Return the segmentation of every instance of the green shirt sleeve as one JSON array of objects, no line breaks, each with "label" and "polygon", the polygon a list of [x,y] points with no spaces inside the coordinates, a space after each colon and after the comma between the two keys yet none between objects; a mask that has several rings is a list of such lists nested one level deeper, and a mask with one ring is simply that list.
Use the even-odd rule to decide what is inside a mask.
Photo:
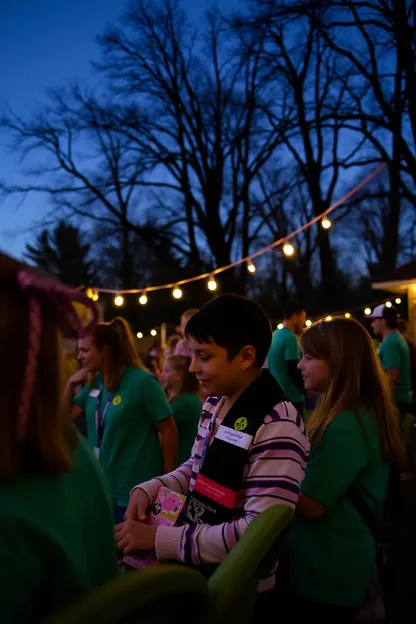
[{"label": "green shirt sleeve", "polygon": [[296,336],[293,334],[288,337],[285,344],[284,353],[284,361],[300,360],[300,350],[298,341]]},{"label": "green shirt sleeve", "polygon": [[369,462],[368,450],[366,448],[364,430],[357,417],[351,413],[339,414],[327,428],[320,442],[312,451],[310,459],[306,469],[305,476],[301,489],[302,493],[316,501],[325,507],[331,508],[344,493],[359,473]]},{"label": "green shirt sleeve", "polygon": [[380,349],[380,358],[382,362],[383,367],[386,371],[392,369],[401,369],[401,352],[400,345],[394,342],[390,342]]},{"label": "green shirt sleeve", "polygon": [[159,382],[153,375],[145,376],[141,381],[141,394],[144,408],[152,423],[156,423],[165,419],[172,415],[171,409],[164,392]]},{"label": "green shirt sleeve", "polygon": [[85,408],[86,404],[89,394],[93,388],[91,387],[93,386],[86,385],[74,399],[73,401],[74,405],[75,405],[85,411]]}]

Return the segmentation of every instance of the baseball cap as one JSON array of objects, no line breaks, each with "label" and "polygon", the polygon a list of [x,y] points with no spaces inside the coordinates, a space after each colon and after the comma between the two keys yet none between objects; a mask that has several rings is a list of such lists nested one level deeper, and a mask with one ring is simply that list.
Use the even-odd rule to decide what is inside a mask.
[{"label": "baseball cap", "polygon": [[373,311],[367,318],[374,319],[380,319],[393,320],[399,317],[397,310],[394,306],[388,307],[384,304],[382,304],[375,307]]}]

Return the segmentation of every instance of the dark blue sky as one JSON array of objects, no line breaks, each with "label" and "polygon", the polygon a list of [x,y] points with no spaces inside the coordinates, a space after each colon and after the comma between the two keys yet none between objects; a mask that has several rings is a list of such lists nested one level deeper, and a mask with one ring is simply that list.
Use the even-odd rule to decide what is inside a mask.
[{"label": "dark blue sky", "polygon": [[[106,25],[116,21],[123,9],[124,3],[120,0],[0,0],[0,105],[9,104],[18,114],[27,115],[44,100],[46,88],[61,86],[71,79],[93,80],[90,62],[99,53],[94,37],[102,31]],[[32,240],[36,232],[36,227],[48,210],[45,198],[31,196],[18,205],[16,201],[10,200],[0,205],[0,249],[17,256],[22,254],[26,242]],[[0,179],[23,182],[18,161],[5,146],[2,136],[0,147]],[[204,11],[213,4],[210,0],[184,0],[183,4],[194,19],[198,19]],[[240,0],[221,0],[218,5],[224,10],[238,6]]]}]

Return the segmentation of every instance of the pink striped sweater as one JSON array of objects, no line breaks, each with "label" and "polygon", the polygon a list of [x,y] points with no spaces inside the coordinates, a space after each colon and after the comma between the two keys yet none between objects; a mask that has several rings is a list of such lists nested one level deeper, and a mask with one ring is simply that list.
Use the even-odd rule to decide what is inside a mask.
[{"label": "pink striped sweater", "polygon": [[[233,521],[215,526],[205,525],[187,525],[180,527],[158,527],[156,538],[156,555],[159,560],[178,560],[189,565],[216,564],[220,563],[237,542],[255,516],[272,505],[285,504],[295,508],[309,452],[309,446],[303,421],[291,403],[280,403],[267,415],[252,442],[249,452],[249,460],[245,467],[243,484],[238,496]],[[215,417],[222,407],[223,399],[208,398],[204,405],[191,458],[174,471],[137,486],[146,491],[152,503],[161,485],[185,494],[192,488],[199,471],[201,453],[211,418],[216,418],[214,432],[217,431],[222,419]]]}]

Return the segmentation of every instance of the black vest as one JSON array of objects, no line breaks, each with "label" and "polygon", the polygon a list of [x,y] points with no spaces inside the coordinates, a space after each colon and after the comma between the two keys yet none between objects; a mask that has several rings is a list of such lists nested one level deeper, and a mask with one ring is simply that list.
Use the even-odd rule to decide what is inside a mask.
[{"label": "black vest", "polygon": [[286,400],[282,389],[268,370],[264,369],[261,374],[240,396],[226,415],[212,442],[207,450],[197,478],[193,488],[188,494],[181,519],[182,524],[203,524],[216,525],[233,520],[236,500],[243,483],[244,469],[248,461],[250,447],[253,439],[265,418],[276,405]]}]

